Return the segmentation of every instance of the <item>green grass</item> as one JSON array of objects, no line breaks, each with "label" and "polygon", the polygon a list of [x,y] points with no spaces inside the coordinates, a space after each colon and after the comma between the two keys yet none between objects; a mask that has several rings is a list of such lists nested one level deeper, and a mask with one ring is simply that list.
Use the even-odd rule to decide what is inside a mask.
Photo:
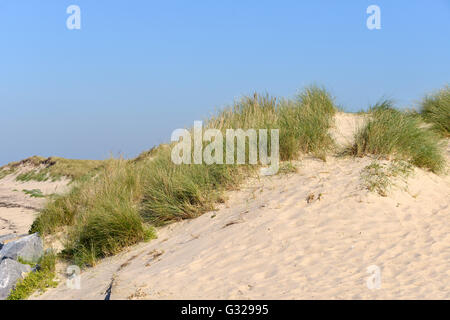
[{"label": "green grass", "polygon": [[[44,235],[64,230],[68,234],[64,252],[67,258],[81,265],[93,265],[98,259],[117,253],[125,247],[155,236],[152,226],[158,226],[184,219],[193,218],[214,209],[216,203],[224,201],[223,194],[226,190],[232,190],[238,188],[242,180],[255,173],[255,166],[245,165],[223,165],[219,164],[207,165],[174,165],[170,158],[171,148],[167,145],[160,145],[132,160],[112,159],[101,166],[93,179],[78,181],[68,194],[57,197],[45,207],[33,224],[30,232],[39,232]],[[336,109],[328,93],[323,89],[316,87],[306,88],[297,98],[291,101],[284,100],[280,101],[267,95],[256,95],[244,98],[204,122],[206,128],[215,128],[224,132],[228,129],[280,129],[280,155],[285,160],[296,159],[300,152],[311,153],[324,157],[325,153],[330,150],[333,143],[327,132]]]},{"label": "green grass", "polygon": [[[79,265],[93,265],[100,258],[117,253],[126,246],[155,237],[152,225],[160,225],[177,220],[194,217],[213,208],[213,203],[220,200],[221,190],[237,181],[232,169],[225,165],[218,166],[174,165],[170,158],[170,150],[162,150],[156,159],[137,162],[122,160],[111,160],[96,179],[78,184],[68,195],[60,196],[47,206],[33,224],[30,232],[40,232],[45,235],[61,230],[64,226],[69,226],[65,255]],[[236,174],[239,169],[236,165],[234,169]]]},{"label": "green grass", "polygon": [[[42,169],[43,170],[36,169],[34,169],[18,175],[17,174],[16,181],[24,182],[31,181],[36,181],[41,182],[49,180],[50,176],[49,178],[48,170]],[[56,181],[60,178],[55,178]]]},{"label": "green grass", "polygon": [[[8,296],[7,300],[23,300],[28,298],[33,293],[38,290],[42,292],[51,287],[56,287],[57,283],[54,279],[56,275],[55,272],[56,255],[53,253],[46,253],[39,261],[37,270],[34,272],[30,272],[24,279],[20,280],[15,286],[12,292]],[[36,264],[25,262],[27,261],[18,261],[22,263],[28,264],[32,267],[36,267]]]},{"label": "green grass", "polygon": [[332,126],[334,116],[337,110],[329,93],[324,89],[314,86],[308,88],[298,95],[296,99],[292,101],[284,100],[281,105],[279,120],[280,134],[280,154],[281,160],[288,160],[295,159],[299,152],[307,153],[311,153],[319,158],[325,159],[327,154],[334,146],[334,142],[328,131]]},{"label": "green grass", "polygon": [[421,107],[421,113],[425,121],[426,121],[432,124],[434,129],[439,132],[446,137],[450,137],[450,86],[447,86],[436,93],[426,96],[422,102]]},{"label": "green grass", "polygon": [[163,151],[156,160],[149,163],[146,167],[148,175],[144,188],[144,195],[141,204],[141,214],[144,220],[157,226],[169,223],[175,221],[197,217],[203,213],[214,209],[214,204],[218,202],[223,202],[222,193],[228,189],[235,189],[246,175],[251,172],[251,167],[246,166],[240,167],[236,165],[208,165],[204,164],[200,165],[185,165],[177,166],[171,161],[169,151]]},{"label": "green grass", "polygon": [[41,198],[45,197],[40,189],[34,189],[30,190],[24,189],[21,191],[23,192],[31,197],[36,198]]},{"label": "green grass", "polygon": [[67,199],[73,206],[68,225],[73,227],[69,230],[65,253],[80,265],[93,265],[98,258],[115,254],[128,245],[147,240],[154,236],[152,227],[145,224],[140,213],[140,203],[143,197],[143,182],[145,171],[142,165],[134,165],[124,160],[116,160],[110,162],[99,178],[92,182],[85,182],[75,198]]},{"label": "green grass", "polygon": [[328,131],[333,123],[333,118],[337,110],[332,97],[325,89],[317,86],[311,86],[306,88],[293,99],[276,99],[266,95],[254,95],[254,97],[245,97],[231,108],[227,109],[208,122],[208,127],[216,128],[224,130],[228,128],[257,129],[280,129],[280,157],[282,161],[296,159],[300,153],[310,153],[317,157],[324,159],[327,153],[332,150],[334,143]]},{"label": "green grass", "polygon": [[382,157],[408,161],[412,164],[418,167],[425,168],[437,173],[442,171],[445,167],[445,159],[443,153],[442,142],[439,135],[423,126],[419,117],[414,116],[407,112],[403,112],[395,109],[390,101],[384,101],[374,106],[369,112],[367,124],[357,132],[355,136],[355,142],[349,149],[349,153],[358,156],[363,156],[369,154],[378,155]]},{"label": "green grass", "polygon": [[148,236],[148,232],[139,213],[139,204],[142,197],[142,190],[143,166],[135,164],[125,160],[109,160],[99,173],[98,177],[88,180],[84,180],[77,183],[68,194],[56,197],[54,201],[49,203],[34,222],[31,228],[31,232],[39,232],[44,235],[59,231],[66,226],[70,226],[66,248],[66,254],[70,254],[78,262],[83,260],[88,264],[92,264],[92,257],[97,258],[102,255],[106,256],[117,252],[117,248],[146,239]]}]

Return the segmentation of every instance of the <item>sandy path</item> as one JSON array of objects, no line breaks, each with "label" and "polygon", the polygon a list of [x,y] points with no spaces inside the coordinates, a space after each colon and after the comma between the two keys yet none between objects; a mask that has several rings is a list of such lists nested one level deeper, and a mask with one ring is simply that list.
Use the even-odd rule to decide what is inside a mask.
[{"label": "sandy path", "polygon": [[51,194],[64,192],[67,188],[67,180],[55,182],[45,181],[47,182],[37,182],[33,181],[27,182],[17,182],[15,179],[17,174],[7,176],[0,180],[0,236],[13,233],[22,234],[27,233],[37,214],[38,210],[44,206],[46,198],[33,198],[23,192],[23,190],[30,190],[37,189],[41,190],[43,195],[47,195]]}]

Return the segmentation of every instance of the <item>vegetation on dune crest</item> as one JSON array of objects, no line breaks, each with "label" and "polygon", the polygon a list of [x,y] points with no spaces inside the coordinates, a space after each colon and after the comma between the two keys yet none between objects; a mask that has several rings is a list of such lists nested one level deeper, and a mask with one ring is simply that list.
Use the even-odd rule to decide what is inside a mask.
[{"label": "vegetation on dune crest", "polygon": [[333,140],[328,132],[333,124],[333,118],[337,110],[332,97],[325,89],[317,86],[311,86],[306,88],[293,99],[281,99],[280,101],[267,95],[250,97],[245,97],[231,108],[227,109],[208,122],[208,127],[222,129],[235,128],[250,129],[280,129],[280,154],[281,160],[287,160],[296,159],[299,153],[310,153],[320,158],[324,158],[327,152],[331,150],[334,144]]},{"label": "vegetation on dune crest", "polygon": [[450,137],[450,86],[447,86],[443,89],[442,89],[436,93],[428,96],[424,98],[422,102],[421,109],[421,113],[425,121],[432,124],[434,129],[439,132],[446,137]]},{"label": "vegetation on dune crest", "polygon": [[[170,159],[171,148],[166,145],[162,145],[144,153],[134,160],[108,160],[97,170],[98,174],[90,180],[78,181],[69,193],[58,197],[47,205],[33,224],[30,232],[39,232],[44,235],[66,229],[68,234],[64,254],[80,265],[92,265],[100,258],[116,253],[126,246],[154,237],[152,226],[157,226],[182,219],[192,218],[213,209],[215,203],[223,201],[223,191],[237,188],[242,180],[253,172],[255,166],[248,165],[194,164],[175,165]],[[280,155],[283,160],[295,159],[299,152],[310,152],[323,158],[334,143],[328,133],[336,109],[328,93],[323,88],[309,87],[293,101],[283,100],[279,102],[267,95],[246,97],[204,123],[205,127],[218,129],[223,132],[227,129],[280,129]]]},{"label": "vegetation on dune crest", "polygon": [[98,160],[88,160],[68,159],[57,157],[53,157],[45,158],[37,156],[34,156],[18,162],[13,162],[1,168],[0,169],[0,179],[9,174],[15,173],[20,167],[29,167],[28,171],[20,173],[16,178],[17,181],[55,181],[65,178],[72,180],[76,180],[88,177],[96,174],[97,171],[104,165],[104,161]]},{"label": "vegetation on dune crest", "polygon": [[[78,179],[69,193],[57,197],[44,208],[30,230],[46,235],[64,230],[67,235],[64,254],[79,265],[93,265],[100,258],[117,253],[125,247],[155,237],[154,227],[183,219],[193,218],[213,209],[216,203],[223,201],[223,191],[237,189],[242,180],[255,172],[255,166],[250,165],[192,164],[175,165],[171,159],[171,145],[164,144],[143,153],[133,160],[111,159],[91,168],[87,172],[95,172],[90,179]],[[294,160],[301,153],[309,153],[324,159],[333,148],[334,142],[329,133],[337,109],[326,90],[316,87],[308,87],[293,100],[279,100],[266,95],[257,95],[245,97],[203,123],[205,128],[215,128],[225,133],[227,129],[279,129],[280,137],[279,151],[282,160]],[[437,172],[444,167],[444,160],[437,133],[424,127],[420,117],[394,109],[388,100],[369,110],[367,124],[355,135],[355,142],[350,149],[351,153],[358,156],[373,154],[383,157],[391,157]],[[367,187],[384,193],[388,185],[383,179],[385,175],[378,167],[367,168]],[[287,173],[295,171],[294,167],[288,165],[279,171]],[[389,169],[388,176],[397,174]],[[248,159],[248,140],[245,154]],[[268,144],[270,148],[270,134]]]},{"label": "vegetation on dune crest", "polygon": [[294,159],[298,152],[311,153],[319,158],[325,159],[327,153],[334,147],[334,142],[328,131],[333,123],[333,119],[337,109],[330,95],[326,90],[314,86],[308,88],[298,95],[294,101],[283,101],[281,105],[279,124],[280,130],[280,155],[282,160],[287,160]]},{"label": "vegetation on dune crest", "polygon": [[351,154],[358,156],[363,156],[367,154],[378,155],[384,157],[393,157],[399,160],[405,160],[416,166],[428,169],[434,172],[440,172],[445,166],[445,159],[443,153],[442,144],[439,136],[433,131],[423,127],[420,118],[414,116],[407,112],[400,111],[394,108],[391,101],[383,101],[370,109],[366,125],[357,132],[355,136],[355,142],[349,150]]}]

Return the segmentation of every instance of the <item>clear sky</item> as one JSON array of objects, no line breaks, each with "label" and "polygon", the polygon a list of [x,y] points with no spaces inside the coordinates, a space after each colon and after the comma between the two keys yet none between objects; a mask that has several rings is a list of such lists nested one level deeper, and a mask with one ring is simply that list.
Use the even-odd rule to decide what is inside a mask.
[{"label": "clear sky", "polygon": [[[313,83],[325,85],[347,111],[361,110],[384,96],[395,98],[400,107],[413,106],[427,92],[450,82],[450,0],[377,0],[313,1],[217,0],[213,1],[65,0],[0,0],[0,165],[34,155],[98,159],[120,154],[130,157],[159,143],[169,141],[171,132],[176,128],[193,126],[193,121],[203,119],[219,108],[230,104],[241,95],[266,91],[275,96],[292,97],[300,87]],[[81,7],[81,30],[68,30],[66,26],[67,8],[71,3]],[[381,8],[381,30],[368,30],[366,8],[374,3]]]}]

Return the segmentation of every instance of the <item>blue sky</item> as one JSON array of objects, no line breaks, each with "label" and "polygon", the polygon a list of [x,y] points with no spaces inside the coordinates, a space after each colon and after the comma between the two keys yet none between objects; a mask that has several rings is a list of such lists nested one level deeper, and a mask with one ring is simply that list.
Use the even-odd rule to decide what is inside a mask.
[{"label": "blue sky", "polygon": [[[384,96],[395,98],[400,107],[413,106],[425,93],[450,83],[450,0],[328,1],[245,1],[193,1],[33,0],[0,0],[0,165],[34,155],[102,159],[112,154],[130,157],[159,143],[168,141],[174,128],[193,126],[193,121],[203,119],[219,108],[226,106],[242,95],[257,91],[279,96],[292,96],[303,86],[313,83],[325,85],[337,99],[338,103],[350,111],[360,110]],[[368,30],[366,26],[366,7],[376,3],[381,9],[381,30]],[[81,8],[81,30],[67,30],[66,25],[66,8],[73,3]]]}]

